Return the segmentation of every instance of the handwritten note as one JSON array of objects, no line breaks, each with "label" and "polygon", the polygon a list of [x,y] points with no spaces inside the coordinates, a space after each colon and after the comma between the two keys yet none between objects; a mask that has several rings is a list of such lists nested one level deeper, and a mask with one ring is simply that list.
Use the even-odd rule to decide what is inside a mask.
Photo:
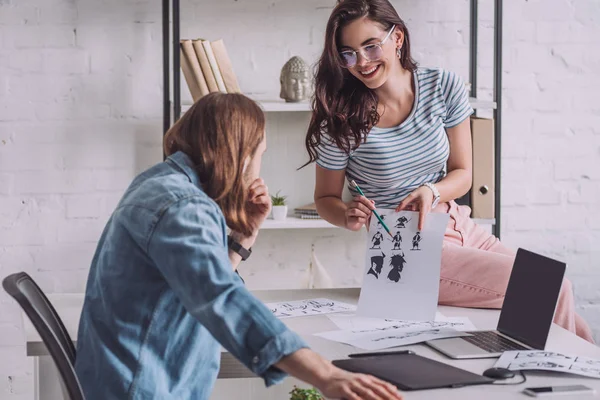
[{"label": "handwritten note", "polygon": [[538,370],[562,372],[580,375],[595,378],[600,378],[600,360],[554,352],[544,351],[508,351],[503,353],[495,365],[495,367],[507,368],[511,370]]},{"label": "handwritten note", "polygon": [[342,312],[355,311],[357,306],[339,301],[323,298],[317,298],[313,299],[286,302],[268,303],[266,305],[273,313],[277,317],[281,319],[288,318],[324,314]]}]

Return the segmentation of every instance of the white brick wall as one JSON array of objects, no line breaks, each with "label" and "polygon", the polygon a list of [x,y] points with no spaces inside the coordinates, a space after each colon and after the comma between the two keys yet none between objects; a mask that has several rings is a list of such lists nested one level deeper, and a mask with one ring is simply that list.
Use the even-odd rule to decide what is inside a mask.
[{"label": "white brick wall", "polygon": [[[19,270],[30,272],[46,292],[82,292],[96,239],[120,195],[135,174],[160,160],[162,89],[160,2],[149,1],[0,0],[0,277]],[[574,282],[578,308],[600,336],[600,249],[600,107],[600,76],[600,3],[596,0],[513,0],[505,2],[503,158],[503,239],[510,245],[528,247],[569,261],[569,275]],[[277,98],[279,69],[290,56],[299,55],[312,63],[318,56],[333,0],[220,1],[182,1],[182,37],[224,38],[244,92],[265,97]],[[312,248],[339,285],[358,285],[362,261],[361,234],[333,230],[265,231],[256,246],[255,254],[241,270],[251,288],[292,287],[306,283]],[[451,69],[468,78],[468,0],[397,0],[393,1],[411,29],[415,56],[422,65],[435,65]],[[281,189],[290,196],[292,207],[310,201],[313,171],[293,172],[305,157],[300,151],[307,115],[289,114],[268,116],[269,151],[265,158],[264,175],[272,190]],[[0,399],[32,399],[32,363],[25,356],[19,310],[4,292],[0,294]],[[491,0],[481,0],[480,85],[485,97],[491,86]],[[184,100],[190,98],[184,86]]]}]

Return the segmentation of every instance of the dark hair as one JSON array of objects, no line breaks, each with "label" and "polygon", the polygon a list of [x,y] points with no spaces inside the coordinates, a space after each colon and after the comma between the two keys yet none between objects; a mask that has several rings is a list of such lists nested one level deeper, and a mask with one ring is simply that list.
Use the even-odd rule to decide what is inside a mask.
[{"label": "dark hair", "polygon": [[416,62],[411,58],[409,33],[404,22],[388,0],[340,0],[334,9],[328,21],[326,29],[324,50],[316,66],[315,77],[315,92],[312,102],[313,114],[308,128],[305,144],[310,158],[308,164],[315,161],[317,157],[317,148],[321,142],[323,132],[327,132],[338,147],[348,153],[356,148],[365,140],[369,131],[379,120],[377,109],[378,98],[376,93],[357,80],[347,69],[341,67],[338,45],[341,29],[354,20],[365,17],[382,25],[385,30],[389,30],[394,25],[404,33],[404,40],[400,62],[403,68],[412,71],[416,69]]},{"label": "dark hair", "polygon": [[259,106],[252,100],[241,94],[227,94],[218,92],[206,95],[196,102],[166,133],[163,144],[164,152],[168,156],[178,151],[186,153],[194,163],[204,190],[220,207],[228,225],[233,230],[249,236],[255,228],[251,226],[248,220],[245,207],[247,200],[247,183],[244,178],[244,169],[245,159],[253,157],[265,134],[265,117]]}]

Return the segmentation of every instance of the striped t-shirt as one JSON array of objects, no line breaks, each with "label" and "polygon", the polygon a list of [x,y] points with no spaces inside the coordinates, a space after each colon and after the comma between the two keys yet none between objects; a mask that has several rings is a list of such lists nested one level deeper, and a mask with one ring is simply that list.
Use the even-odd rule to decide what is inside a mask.
[{"label": "striped t-shirt", "polygon": [[[395,208],[407,195],[425,182],[436,183],[446,175],[446,165],[449,154],[449,143],[445,129],[458,125],[473,113],[464,83],[458,75],[441,69],[419,68],[414,73],[415,98],[412,110],[406,120],[396,127],[386,128],[373,127],[367,136],[367,140],[348,155],[336,146],[329,136],[324,135],[317,151],[317,164],[325,169],[336,170],[345,169],[348,181],[355,180],[368,198],[374,200],[378,208]],[[357,194],[354,189],[350,188],[353,194]]]}]

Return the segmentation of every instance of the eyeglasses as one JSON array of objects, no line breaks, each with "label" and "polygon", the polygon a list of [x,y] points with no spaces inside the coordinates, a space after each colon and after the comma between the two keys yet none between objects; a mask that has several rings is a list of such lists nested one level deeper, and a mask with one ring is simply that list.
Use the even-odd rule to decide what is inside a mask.
[{"label": "eyeglasses", "polygon": [[[395,24],[390,30],[382,41],[378,43],[370,44],[364,46],[358,49],[358,51],[365,60],[369,61],[376,61],[382,58],[383,54],[382,46],[387,40],[395,29]],[[353,50],[345,50],[340,53],[340,60],[342,67],[347,68],[352,68],[357,64],[358,60],[358,56],[357,51]]]}]

